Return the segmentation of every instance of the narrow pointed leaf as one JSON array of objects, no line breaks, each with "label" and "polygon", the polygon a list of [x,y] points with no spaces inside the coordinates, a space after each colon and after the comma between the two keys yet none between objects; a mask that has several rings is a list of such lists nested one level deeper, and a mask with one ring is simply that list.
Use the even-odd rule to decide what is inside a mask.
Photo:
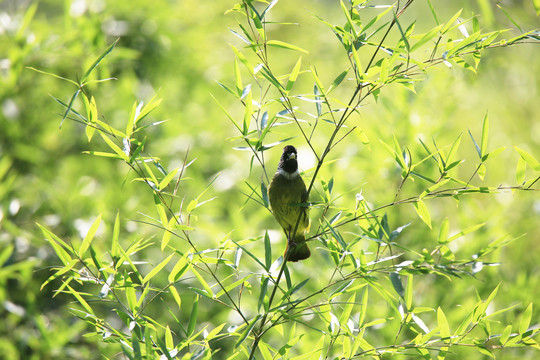
[{"label": "narrow pointed leaf", "polygon": [[300,57],[294,67],[289,77],[289,79],[285,89],[287,94],[292,89],[300,71],[302,61],[302,57]]},{"label": "narrow pointed leaf", "polygon": [[282,48],[290,50],[302,52],[308,54],[309,52],[299,47],[282,41],[276,40],[268,40],[266,44],[270,46]]},{"label": "narrow pointed leaf", "polygon": [[100,214],[91,226],[86,235],[79,249],[79,253],[78,254],[80,258],[83,258],[85,253],[93,239],[97,230],[98,230],[101,220],[101,214]]},{"label": "narrow pointed leaf", "polygon": [[431,218],[428,210],[425,204],[422,200],[420,200],[416,202],[415,201],[414,206],[416,211],[421,220],[431,229]]},{"label": "narrow pointed leaf", "polygon": [[171,254],[160,263],[156,266],[143,278],[142,283],[144,284],[151,280],[154,276],[158,274],[169,262],[174,255],[174,254],[175,253]]},{"label": "narrow pointed leaf", "polygon": [[92,72],[99,64],[114,48],[118,41],[117,39],[116,41],[111,44],[92,64],[83,75],[81,78],[81,84],[84,84]]}]

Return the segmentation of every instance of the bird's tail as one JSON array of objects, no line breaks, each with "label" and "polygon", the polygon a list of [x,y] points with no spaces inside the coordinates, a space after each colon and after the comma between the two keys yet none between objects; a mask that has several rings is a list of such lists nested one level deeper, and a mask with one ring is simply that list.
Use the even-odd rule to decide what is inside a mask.
[{"label": "bird's tail", "polygon": [[305,234],[301,234],[294,237],[294,242],[289,244],[286,251],[285,258],[288,250],[290,253],[288,259],[288,261],[296,262],[302,260],[309,258],[311,254],[305,239]]}]

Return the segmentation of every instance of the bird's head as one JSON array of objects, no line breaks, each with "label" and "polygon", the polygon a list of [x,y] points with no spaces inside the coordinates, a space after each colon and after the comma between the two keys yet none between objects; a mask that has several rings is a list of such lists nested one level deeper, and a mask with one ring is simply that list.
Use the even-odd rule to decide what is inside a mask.
[{"label": "bird's head", "polygon": [[297,152],[294,146],[288,145],[284,147],[282,155],[278,166],[278,170],[282,170],[290,174],[296,173],[298,169],[297,156]]}]

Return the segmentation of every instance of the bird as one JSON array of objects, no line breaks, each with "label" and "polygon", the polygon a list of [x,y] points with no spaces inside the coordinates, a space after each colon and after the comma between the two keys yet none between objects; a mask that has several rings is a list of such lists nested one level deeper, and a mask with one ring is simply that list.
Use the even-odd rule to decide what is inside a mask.
[{"label": "bird", "polygon": [[[309,232],[310,225],[309,212],[309,208],[306,204],[308,200],[308,193],[304,182],[298,170],[297,151],[293,145],[288,145],[283,148],[283,152],[278,165],[277,170],[270,182],[268,188],[268,197],[271,209],[274,216],[283,229],[288,241],[284,256],[289,261],[295,262],[309,258],[311,254],[305,239],[305,233]],[[287,258],[287,251],[290,252]]]}]

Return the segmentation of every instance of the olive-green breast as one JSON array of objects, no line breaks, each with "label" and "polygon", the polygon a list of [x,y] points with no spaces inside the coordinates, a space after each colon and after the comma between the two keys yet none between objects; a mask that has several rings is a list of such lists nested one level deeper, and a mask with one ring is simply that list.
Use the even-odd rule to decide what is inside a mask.
[{"label": "olive-green breast", "polygon": [[269,201],[274,215],[280,224],[288,233],[296,224],[300,213],[302,217],[298,226],[297,233],[302,233],[309,230],[309,208],[298,205],[307,201],[306,197],[307,193],[306,187],[300,175],[295,176],[293,179],[289,179],[277,172],[272,179],[268,188]]}]

